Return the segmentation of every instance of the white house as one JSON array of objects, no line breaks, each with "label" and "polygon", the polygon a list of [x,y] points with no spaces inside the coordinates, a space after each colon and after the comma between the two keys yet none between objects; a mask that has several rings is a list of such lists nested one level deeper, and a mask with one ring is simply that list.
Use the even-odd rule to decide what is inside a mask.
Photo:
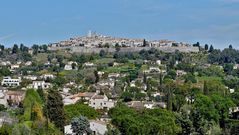
[{"label": "white house", "polygon": [[177,70],[176,72],[177,76],[182,76],[187,74],[188,73],[182,70]]},{"label": "white house", "polygon": [[135,85],[136,81],[134,80],[133,79],[130,83],[130,87],[136,87],[136,83]]},{"label": "white house", "polygon": [[108,76],[108,78],[116,78],[120,77],[120,74],[118,73],[110,73]]},{"label": "white house", "polygon": [[229,89],[230,94],[231,93],[234,93],[235,91],[235,89]]},{"label": "white house", "polygon": [[101,71],[99,71],[97,72],[100,77],[102,77],[105,72]]},{"label": "white house", "polygon": [[152,94],[153,97],[161,96],[161,93],[157,92],[153,93]]},{"label": "white house", "polygon": [[160,69],[157,67],[150,67],[149,70],[149,72],[160,72]]},{"label": "white house", "polygon": [[37,80],[37,76],[33,75],[29,75],[27,76],[23,76],[24,79],[30,80],[34,81]]},{"label": "white house", "polygon": [[161,65],[161,60],[157,60],[156,63],[157,65]]},{"label": "white house", "polygon": [[10,87],[19,86],[21,81],[21,79],[20,78],[16,79],[12,79],[11,77],[4,77],[1,83],[2,86],[6,86]]},{"label": "white house", "polygon": [[64,68],[64,70],[72,70],[72,65],[70,65],[66,64]]},{"label": "white house", "polygon": [[31,61],[27,61],[25,64],[25,66],[31,66],[32,64],[32,62]]},{"label": "white house", "polygon": [[239,112],[239,107],[232,107],[230,108],[229,109],[229,114],[236,113],[234,112]]},{"label": "white house", "polygon": [[90,123],[90,128],[93,132],[93,135],[105,135],[105,134],[107,131],[107,123],[106,123],[102,121],[91,120]]},{"label": "white house", "polygon": [[44,82],[46,81],[33,81],[32,86],[33,89],[47,89],[51,87],[51,84],[49,83]]},{"label": "white house", "polygon": [[[77,66],[78,65],[77,62],[69,61],[71,62],[69,62],[65,65],[64,70],[77,70],[78,69]],[[76,67],[72,67],[72,64],[75,63]]]},{"label": "white house", "polygon": [[15,70],[20,68],[20,65],[18,64],[13,64],[15,65],[11,65],[10,69],[11,71],[15,71]]},{"label": "white house", "polygon": [[90,92],[83,92],[85,93],[80,93],[64,97],[63,101],[64,105],[66,105],[75,104],[78,100],[82,99],[86,101],[87,105],[88,103],[88,102],[91,98],[97,94],[98,93]]},{"label": "white house", "polygon": [[94,63],[88,62],[87,62],[82,65],[85,67],[91,67],[95,66]]},{"label": "white house", "polygon": [[152,102],[144,102],[144,107],[148,109],[153,109],[154,107],[154,103]]},{"label": "white house", "polygon": [[103,80],[97,83],[99,86],[106,86],[113,87],[115,83],[113,80]]},{"label": "white house", "polygon": [[96,95],[94,96],[90,99],[89,106],[94,108],[95,109],[109,109],[114,107],[115,105],[115,101],[109,100],[107,96],[105,95]]},{"label": "white house", "polygon": [[[104,135],[107,131],[107,123],[101,121],[91,120],[89,121],[90,125],[90,129],[91,129],[93,133],[91,134],[96,135]],[[71,125],[68,125],[64,127],[64,134],[66,135],[70,134],[68,135],[75,135],[72,130],[72,129]]]},{"label": "white house", "polygon": [[40,77],[45,80],[50,79],[54,79],[56,77],[52,74],[44,74]]},{"label": "white house", "polygon": [[8,91],[4,94],[6,94],[6,99],[12,102],[12,105],[19,105],[20,103],[21,102],[22,102],[25,96],[25,91]]},{"label": "white house", "polygon": [[233,67],[234,71],[235,70],[239,69],[239,64],[235,64]]}]

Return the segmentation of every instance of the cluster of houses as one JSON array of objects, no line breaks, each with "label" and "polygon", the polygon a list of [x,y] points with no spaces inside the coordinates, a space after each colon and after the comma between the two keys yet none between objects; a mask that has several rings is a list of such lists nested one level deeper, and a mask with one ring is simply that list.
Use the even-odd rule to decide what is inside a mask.
[{"label": "cluster of houses", "polygon": [[[79,102],[83,103],[97,110],[103,110],[106,112],[110,109],[116,106],[119,95],[116,94],[115,90],[116,82],[123,78],[127,76],[128,74],[124,72],[119,73],[109,72],[105,78],[105,71],[97,71],[98,76],[100,78],[98,82],[92,85],[94,90],[90,92],[84,92],[80,90],[83,87],[83,84],[79,84],[71,80],[68,83],[64,84],[62,88],[59,88],[63,101],[64,105],[70,105],[75,104]],[[38,89],[47,90],[53,87],[52,80],[56,79],[56,74],[48,73],[43,73],[39,75],[28,73],[28,75],[23,75],[17,72],[19,68],[32,65],[32,62],[20,62],[12,63],[8,61],[0,61],[0,66],[7,66],[12,73],[15,73],[14,76],[7,76],[3,77],[1,81],[0,94],[0,103],[6,107],[17,107],[23,100],[25,96],[26,89]],[[142,91],[139,91],[147,96],[147,86],[144,82],[143,74],[147,74],[147,79],[152,78],[161,74],[166,75],[167,73],[166,69],[167,69],[166,65],[162,64],[161,60],[151,61],[146,60],[143,62],[148,68],[143,69],[136,79],[130,80],[129,85],[124,83],[123,91],[126,91],[127,86],[138,88]],[[125,104],[129,107],[137,109],[141,109],[145,108],[149,109],[160,108],[166,108],[166,103],[161,100],[150,100],[149,97],[145,97],[145,99],[136,101],[137,100],[130,101]],[[90,127],[94,134],[105,134],[107,130],[107,125],[109,118],[105,112],[106,115],[97,120],[90,120]],[[77,62],[73,61],[67,61],[64,66],[64,70],[69,71],[74,70],[78,70],[79,67]],[[156,91],[151,93],[151,97],[161,99],[165,96],[163,92]],[[90,62],[86,62],[82,65],[84,69],[93,68],[97,67],[96,63]],[[180,70],[176,70],[177,77],[185,76],[187,72]],[[65,128],[65,134],[72,134],[71,125],[67,125]],[[112,66],[114,67],[121,66],[121,64],[114,62]],[[185,97],[187,102],[195,100],[189,97]],[[23,87],[22,84],[26,79],[29,83]],[[44,64],[46,67],[51,64],[50,60]],[[239,110],[238,108],[234,108],[229,111],[234,112]],[[233,68],[235,69],[239,69],[239,65],[235,64]],[[72,93],[71,90],[74,89],[78,89],[79,91]],[[230,88],[230,93],[232,93],[236,90]],[[177,60],[175,64],[176,65],[180,63]],[[144,85],[137,85],[138,82]],[[94,38],[92,37],[86,37],[89,38]]]},{"label": "cluster of houses", "polygon": [[58,48],[65,48],[63,49],[74,47],[80,47],[93,48],[112,47],[116,46],[116,44],[122,47],[144,47],[145,45],[145,44],[149,47],[169,47],[176,46],[185,47],[192,46],[189,44],[180,42],[180,43],[175,42],[177,41],[163,40],[158,40],[146,41],[143,39],[135,39],[123,38],[119,38],[108,36],[101,35],[94,33],[93,35],[90,31],[89,34],[87,36],[72,38],[68,39],[70,40],[61,41],[57,43],[53,43],[49,45],[49,50],[54,50]]}]

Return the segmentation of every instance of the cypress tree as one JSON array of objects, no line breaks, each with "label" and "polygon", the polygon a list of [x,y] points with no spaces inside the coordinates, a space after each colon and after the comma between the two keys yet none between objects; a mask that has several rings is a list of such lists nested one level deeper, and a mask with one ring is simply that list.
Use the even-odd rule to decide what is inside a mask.
[{"label": "cypress tree", "polygon": [[204,95],[208,95],[209,93],[209,91],[207,81],[204,81],[203,91]]},{"label": "cypress tree", "polygon": [[54,123],[56,127],[57,127],[62,131],[64,130],[65,120],[63,104],[62,98],[58,91],[54,90],[50,90],[47,97],[47,112],[49,120]]}]

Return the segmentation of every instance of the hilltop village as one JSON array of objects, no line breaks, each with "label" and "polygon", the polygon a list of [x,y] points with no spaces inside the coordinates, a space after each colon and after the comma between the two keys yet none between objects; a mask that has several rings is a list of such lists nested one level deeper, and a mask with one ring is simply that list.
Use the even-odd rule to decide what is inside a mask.
[{"label": "hilltop village", "polygon": [[49,46],[49,50],[53,50],[51,51],[58,50],[67,49],[71,51],[71,52],[82,53],[98,53],[102,50],[112,53],[116,51],[116,49],[120,49],[117,51],[126,52],[138,52],[144,49],[144,50],[148,50],[152,48],[166,52],[173,52],[176,50],[178,50],[182,52],[199,52],[199,48],[190,44],[186,43],[167,40],[154,40],[138,39],[122,38],[118,38],[110,36],[106,36],[98,34],[97,35],[95,31],[93,34],[90,30],[87,36],[73,38],[69,38],[71,39],[65,41],[61,41],[57,43],[51,43]]},{"label": "hilltop village", "polygon": [[99,35],[89,32],[88,36],[76,38],[47,45],[35,45],[28,47],[22,44],[7,48],[0,44],[0,77],[1,81],[0,94],[0,134],[27,135],[43,134],[47,135],[92,134],[100,135],[153,134],[166,135],[231,134],[239,134],[239,51],[231,46],[222,50],[216,49],[211,45],[202,45],[198,42],[194,44],[178,43],[174,41],[162,40],[148,41],[144,39],[136,39],[116,38]]}]

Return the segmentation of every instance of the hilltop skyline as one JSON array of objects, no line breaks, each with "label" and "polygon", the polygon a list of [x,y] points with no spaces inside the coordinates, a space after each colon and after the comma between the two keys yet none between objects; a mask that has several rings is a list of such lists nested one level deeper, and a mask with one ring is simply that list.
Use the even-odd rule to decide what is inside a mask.
[{"label": "hilltop skyline", "polygon": [[236,48],[239,41],[239,18],[237,17],[239,14],[239,0],[205,0],[195,1],[183,0],[179,1],[175,0],[168,1],[158,0],[150,0],[146,1],[142,0],[120,0],[112,1],[108,0],[102,1],[91,0],[87,1],[78,0],[72,0],[71,2],[67,2],[60,0],[56,1],[56,0],[49,1],[45,0],[37,1],[24,0],[20,1],[10,0],[1,2],[0,9],[0,17],[2,18],[0,24],[0,43],[10,47],[15,43],[23,43],[29,46],[35,43],[38,44],[46,44],[68,39],[74,37],[85,35],[90,29],[106,35],[117,37],[140,38],[144,38],[149,40],[156,39],[165,39],[191,43],[199,42],[203,44],[207,43],[212,44],[217,48],[224,48],[231,44]]}]

